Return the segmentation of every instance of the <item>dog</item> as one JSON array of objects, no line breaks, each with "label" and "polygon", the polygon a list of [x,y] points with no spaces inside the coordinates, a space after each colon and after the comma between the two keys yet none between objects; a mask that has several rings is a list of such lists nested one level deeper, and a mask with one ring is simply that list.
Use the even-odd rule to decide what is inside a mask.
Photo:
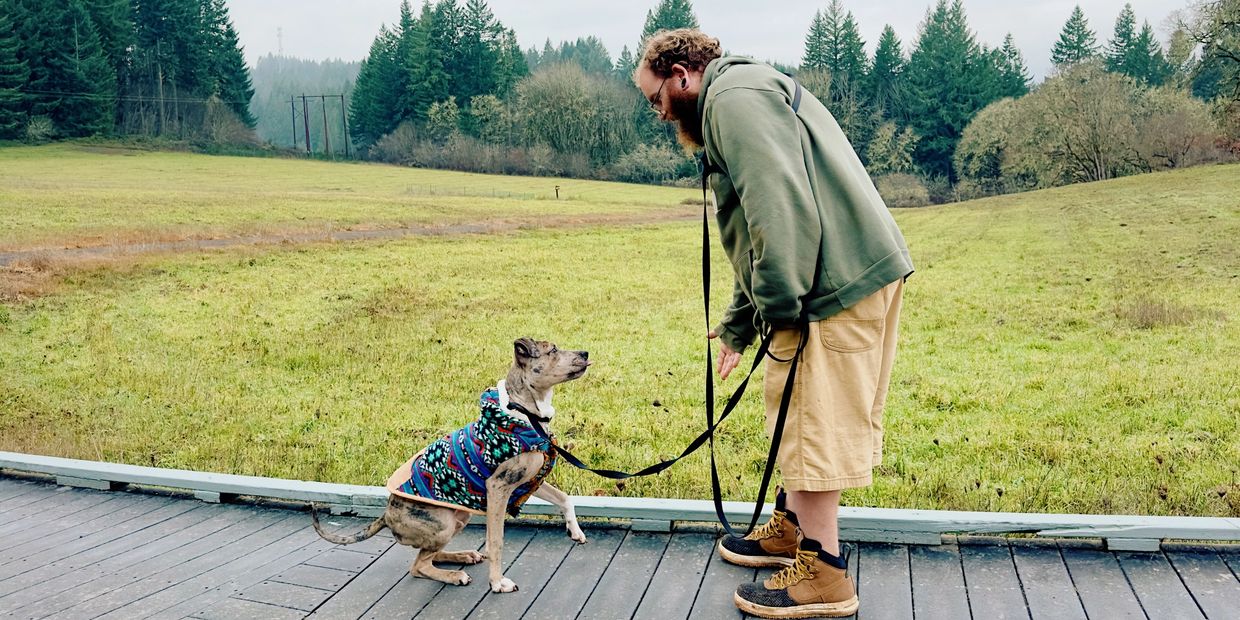
[{"label": "dog", "polygon": [[[437,568],[433,562],[476,564],[489,559],[489,585],[494,593],[517,591],[518,586],[502,574],[502,555],[505,511],[515,516],[530,494],[556,505],[564,517],[568,536],[580,545],[587,542],[568,495],[542,480],[557,459],[555,445],[534,431],[527,416],[507,406],[511,402],[538,417],[547,433],[555,410],[549,405],[554,386],[582,377],[590,365],[587,351],[562,350],[550,342],[522,338],[514,341],[514,360],[505,380],[481,396],[482,413],[477,421],[433,443],[394,472],[388,482],[389,500],[384,514],[354,535],[337,535],[322,530],[315,505],[310,505],[314,530],[327,541],[342,545],[360,542],[388,527],[397,542],[418,550],[410,569],[411,576],[431,579],[454,585],[468,585],[472,579],[463,571]],[[464,528],[472,514],[486,514],[486,554],[475,551],[442,551],[452,538]],[[475,453],[462,455],[472,445]]]}]

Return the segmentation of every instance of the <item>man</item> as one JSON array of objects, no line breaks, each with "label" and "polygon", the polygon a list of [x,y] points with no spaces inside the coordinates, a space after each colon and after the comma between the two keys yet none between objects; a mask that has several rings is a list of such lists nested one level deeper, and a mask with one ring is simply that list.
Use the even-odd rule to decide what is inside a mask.
[{"label": "man", "polygon": [[859,604],[838,543],[838,510],[841,490],[870,485],[873,467],[881,461],[882,415],[894,353],[903,281],[914,270],[904,239],[844,134],[826,108],[792,79],[767,65],[739,57],[722,57],[719,41],[693,29],[658,32],[648,40],[633,79],[662,120],[678,123],[680,141],[688,148],[702,150],[714,195],[721,240],[735,271],[734,297],[721,322],[707,337],[721,340],[717,371],[725,380],[764,325],[774,328],[764,385],[767,433],[772,435],[789,369],[804,328],[809,336],[800,359],[777,462],[787,491],[778,494],[773,519],[744,538],[721,539],[719,552],[726,560],[748,566],[787,566],[765,582],[740,585],[734,599],[743,612],[763,617],[784,618],[852,615]]}]

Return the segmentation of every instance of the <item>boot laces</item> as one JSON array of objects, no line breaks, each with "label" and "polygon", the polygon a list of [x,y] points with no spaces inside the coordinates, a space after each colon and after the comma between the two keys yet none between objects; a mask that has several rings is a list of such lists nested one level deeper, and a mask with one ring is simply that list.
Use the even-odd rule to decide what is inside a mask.
[{"label": "boot laces", "polygon": [[779,511],[774,511],[771,519],[757,528],[744,538],[748,540],[761,540],[778,537],[782,536],[782,531],[785,518],[783,512]]},{"label": "boot laces", "polygon": [[775,589],[785,589],[817,573],[812,566],[817,558],[816,552],[798,549],[795,563],[779,571],[771,577],[771,582]]}]

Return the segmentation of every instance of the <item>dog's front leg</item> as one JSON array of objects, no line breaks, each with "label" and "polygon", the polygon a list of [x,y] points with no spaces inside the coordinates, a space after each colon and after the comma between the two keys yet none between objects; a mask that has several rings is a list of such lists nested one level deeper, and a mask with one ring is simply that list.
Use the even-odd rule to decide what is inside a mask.
[{"label": "dog's front leg", "polygon": [[556,505],[564,516],[566,528],[571,539],[580,544],[587,543],[587,538],[577,522],[574,507],[568,495],[554,486],[544,482],[534,493],[534,496]]},{"label": "dog's front leg", "polygon": [[503,537],[505,516],[509,499],[515,489],[532,478],[541,466],[543,458],[540,453],[526,453],[506,461],[498,466],[486,483],[487,491],[487,520],[486,553],[489,560],[489,581],[492,592],[513,592],[519,588],[515,583],[503,575],[502,566]]}]

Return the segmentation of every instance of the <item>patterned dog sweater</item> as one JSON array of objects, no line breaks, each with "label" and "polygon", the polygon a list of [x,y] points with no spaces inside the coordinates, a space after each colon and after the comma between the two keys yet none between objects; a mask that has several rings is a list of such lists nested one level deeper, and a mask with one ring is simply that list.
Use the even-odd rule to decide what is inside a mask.
[{"label": "patterned dog sweater", "polygon": [[557,453],[554,443],[542,437],[525,421],[510,415],[501,408],[500,388],[492,387],[483,393],[480,400],[481,412],[478,420],[435,441],[394,473],[387,484],[389,491],[409,498],[485,515],[487,504],[486,481],[501,463],[524,452],[539,452],[544,454],[544,463],[534,478],[516,489],[508,501],[507,512],[515,517],[525,502],[537,489],[555,464]]}]

